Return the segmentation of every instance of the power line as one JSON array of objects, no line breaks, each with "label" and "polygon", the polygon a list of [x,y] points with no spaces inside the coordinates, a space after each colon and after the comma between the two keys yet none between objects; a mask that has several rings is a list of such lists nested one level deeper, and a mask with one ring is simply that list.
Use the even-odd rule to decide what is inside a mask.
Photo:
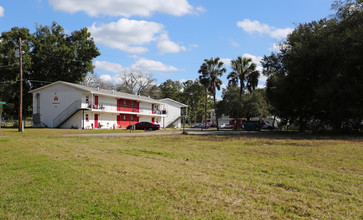
[{"label": "power line", "polygon": [[4,68],[14,66],[18,64],[12,64],[10,65],[0,66],[0,68]]},{"label": "power line", "polygon": [[[23,79],[22,81],[25,82],[25,81],[32,82],[46,83],[50,84],[55,82],[53,80],[52,82],[48,81],[34,80]],[[0,82],[0,84],[2,84],[15,83],[20,82],[20,80],[15,80],[11,81],[4,81]]]},{"label": "power line", "polygon": [[35,82],[46,83],[50,84],[55,82],[54,81],[52,82],[48,81],[34,80],[29,80],[25,79],[24,81]]},{"label": "power line", "polygon": [[19,82],[17,81],[3,81],[1,82],[0,83],[1,84],[6,84],[15,82]]}]

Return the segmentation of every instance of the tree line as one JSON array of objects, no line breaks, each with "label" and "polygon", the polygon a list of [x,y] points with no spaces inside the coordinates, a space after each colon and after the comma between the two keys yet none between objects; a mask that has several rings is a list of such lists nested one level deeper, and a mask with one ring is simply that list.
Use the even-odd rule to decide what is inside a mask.
[{"label": "tree line", "polygon": [[349,130],[362,128],[363,112],[363,0],[347,0],[345,1],[337,1],[333,4],[336,14],[330,17],[308,23],[298,25],[295,29],[280,46],[280,52],[265,56],[262,62],[263,72],[267,77],[266,93],[268,100],[273,107],[273,113],[282,118],[285,122],[295,123],[299,126],[300,130],[311,129],[330,128],[336,130],[348,129]]}]

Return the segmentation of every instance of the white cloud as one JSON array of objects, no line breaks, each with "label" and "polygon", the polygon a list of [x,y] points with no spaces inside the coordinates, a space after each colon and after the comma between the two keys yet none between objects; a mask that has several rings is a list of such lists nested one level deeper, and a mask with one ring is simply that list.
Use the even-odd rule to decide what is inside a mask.
[{"label": "white cloud", "polygon": [[269,48],[270,51],[276,52],[280,52],[280,44],[273,44],[272,48]]},{"label": "white cloud", "polygon": [[231,63],[232,59],[228,58],[221,58],[220,61],[221,61],[225,64],[223,65],[230,66],[231,66]]},{"label": "white cloud", "polygon": [[259,89],[267,88],[266,87],[266,85],[264,84],[260,84],[256,87]]},{"label": "white cloud", "polygon": [[115,75],[112,79],[112,80],[115,84],[119,84],[123,83],[124,80],[122,75],[120,74]]},{"label": "white cloud", "polygon": [[172,72],[179,71],[179,69],[173,66],[164,64],[162,62],[148,59],[142,57],[134,56],[129,56],[137,61],[135,61],[135,62],[128,67],[123,67],[121,64],[113,63],[105,61],[95,61],[93,64],[95,65],[95,69],[110,72],[116,74],[121,74],[127,72],[145,72],[145,73],[157,71],[166,72]]},{"label": "white cloud", "polygon": [[[262,75],[263,67],[261,66],[256,66],[256,70],[260,72]],[[262,79],[263,79],[263,78],[262,77]]]},{"label": "white cloud", "polygon": [[128,69],[126,68],[125,68],[120,64],[113,63],[105,61],[96,61],[92,64],[94,64],[96,69],[101,70],[102,70],[114,73],[121,73]]},{"label": "white cloud", "polygon": [[200,6],[196,8],[196,11],[199,13],[203,13],[207,11],[204,7]]},{"label": "white cloud", "polygon": [[256,64],[256,65],[260,65],[260,63],[263,58],[263,57],[251,55],[251,54],[246,53],[242,55],[244,56],[242,57],[251,58],[252,62]]},{"label": "white cloud", "polygon": [[263,82],[265,85],[267,78],[265,75],[260,74],[259,81],[259,82]]},{"label": "white cloud", "polygon": [[[260,67],[262,68],[263,67],[259,66],[261,61],[263,58],[263,57],[251,55],[251,54],[246,53],[242,55],[242,57],[251,58],[252,62],[256,64],[257,65],[256,69],[259,70],[261,70]],[[230,66],[231,66],[231,63],[232,59],[228,58],[221,58],[220,60],[225,64],[223,65]]]},{"label": "white cloud", "polygon": [[243,57],[251,58],[252,62],[256,64],[256,70],[259,71],[260,75],[259,80],[259,82],[261,82],[265,83],[267,78],[263,75],[262,76],[263,68],[261,65],[261,60],[262,62],[263,57],[259,56],[256,56],[246,53],[242,55],[244,56]]},{"label": "white cloud", "polygon": [[188,14],[194,14],[202,11],[202,7],[195,8],[189,4],[188,0],[139,0],[86,0],[88,1],[80,0],[49,0],[50,5],[56,10],[65,11],[71,13],[82,11],[93,17],[101,15],[118,16],[128,17],[133,16],[137,16],[148,17],[155,13],[163,13],[172,15],[176,16],[180,16]]},{"label": "white cloud", "polygon": [[163,25],[158,23],[141,20],[141,21],[132,20],[121,18],[116,22],[112,22],[108,24],[101,24],[97,25],[94,23],[89,29],[96,42],[103,44],[111,48],[115,48],[130,53],[144,53],[149,50],[145,47],[139,46],[150,42],[155,39],[155,35],[159,33],[164,29]]},{"label": "white cloud", "polygon": [[0,17],[3,17],[5,15],[4,12],[5,11],[3,7],[1,5],[0,7]]},{"label": "white cloud", "polygon": [[249,19],[244,19],[243,21],[239,21],[237,22],[237,26],[241,28],[245,31],[251,34],[258,33],[262,35],[262,34],[266,34],[273,38],[278,39],[282,39],[286,38],[288,34],[292,32],[294,30],[291,28],[286,28],[282,29],[273,27],[266,24],[263,24],[256,20],[252,21]]},{"label": "white cloud", "polygon": [[262,34],[268,34],[271,30],[270,26],[266,24],[262,24],[258,21],[252,21],[249,19],[244,19],[243,21],[239,21],[237,22],[237,26],[243,29],[247,32],[251,34],[252,34],[255,32]]},{"label": "white cloud", "polygon": [[104,75],[102,75],[99,77],[102,81],[107,82],[111,82],[112,81],[112,77],[110,75],[106,74]]},{"label": "white cloud", "polygon": [[229,42],[232,47],[236,47],[236,48],[240,46],[240,44],[234,40],[230,40]]},{"label": "white cloud", "polygon": [[186,47],[178,45],[178,44],[170,40],[167,34],[168,33],[164,33],[160,35],[159,41],[157,47],[162,54],[167,53],[178,53],[181,51],[185,51],[187,50]]},{"label": "white cloud", "polygon": [[[189,80],[187,80],[183,78],[179,80],[178,81],[182,84],[188,81]],[[183,88],[182,89],[183,91]]]},{"label": "white cloud", "polygon": [[119,49],[125,52],[130,53],[139,54],[148,52],[148,48],[143,45],[156,41],[158,42],[157,46],[162,54],[167,53],[177,53],[182,51],[186,51],[186,48],[170,40],[168,34],[164,29],[164,25],[159,23],[142,20],[131,20],[124,18],[120,18],[117,22],[113,22],[106,24],[99,24],[93,23],[91,27],[88,28],[94,38],[95,42],[106,45],[111,48]]},{"label": "white cloud", "polygon": [[271,30],[270,36],[276,39],[283,39],[287,37],[294,29],[290,28],[287,28],[283,29],[276,29],[272,31]]},{"label": "white cloud", "polygon": [[137,59],[135,63],[130,66],[130,70],[133,71],[138,71],[147,72],[158,71],[167,72],[174,71],[178,71],[179,69],[170,65],[163,64],[162,62],[148,59],[140,57],[134,57]]}]

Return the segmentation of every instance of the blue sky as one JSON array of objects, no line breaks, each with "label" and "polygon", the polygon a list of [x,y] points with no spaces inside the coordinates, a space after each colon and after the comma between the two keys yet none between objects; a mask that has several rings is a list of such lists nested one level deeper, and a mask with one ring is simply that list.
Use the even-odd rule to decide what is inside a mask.
[{"label": "blue sky", "polygon": [[[228,66],[229,60],[241,56],[251,57],[257,64],[264,55],[268,55],[276,49],[275,45],[285,39],[286,35],[299,23],[304,23],[326,17],[334,13],[331,9],[332,0],[228,0],[224,1],[216,0],[51,0],[1,0],[0,5],[0,32],[8,31],[15,26],[29,28],[33,33],[36,24],[49,25],[54,21],[61,24],[68,33],[84,27],[88,27],[101,53],[94,61],[95,73],[103,79],[118,82],[118,75],[131,71],[139,71],[152,74],[159,84],[168,79],[184,81],[197,78],[199,68],[205,58],[220,57],[225,62],[228,72],[221,78],[226,86],[226,76],[230,70]],[[262,76],[258,85],[263,86],[265,80]]]}]

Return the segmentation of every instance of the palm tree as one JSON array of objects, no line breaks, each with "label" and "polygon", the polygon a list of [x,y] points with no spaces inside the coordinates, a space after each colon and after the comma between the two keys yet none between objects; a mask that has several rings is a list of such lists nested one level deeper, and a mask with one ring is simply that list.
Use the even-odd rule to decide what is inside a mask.
[{"label": "palm tree", "polygon": [[[219,60],[221,59],[218,57],[214,59],[213,57],[210,59],[204,59],[204,63],[201,66],[198,72],[198,73],[202,74],[199,77],[201,84],[206,88],[206,92],[209,91],[213,96],[216,121],[217,130],[219,130],[218,118],[217,114],[216,103],[216,89],[220,90],[221,84],[222,86],[222,81],[217,77],[221,77],[226,71],[226,68],[223,67],[223,62]],[[206,95],[206,100],[205,115],[207,115],[207,100],[208,92]]]},{"label": "palm tree", "polygon": [[239,115],[242,102],[242,94],[245,88],[250,92],[256,88],[258,84],[258,79],[260,75],[259,71],[256,70],[256,64],[252,63],[252,59],[250,58],[243,57],[243,59],[240,55],[237,59],[231,61],[231,67],[233,71],[227,76],[227,79],[229,79],[229,84],[232,85],[237,85],[239,81],[240,90],[239,93],[239,105],[237,109],[236,121],[235,125],[235,129],[237,129],[237,122]]}]

